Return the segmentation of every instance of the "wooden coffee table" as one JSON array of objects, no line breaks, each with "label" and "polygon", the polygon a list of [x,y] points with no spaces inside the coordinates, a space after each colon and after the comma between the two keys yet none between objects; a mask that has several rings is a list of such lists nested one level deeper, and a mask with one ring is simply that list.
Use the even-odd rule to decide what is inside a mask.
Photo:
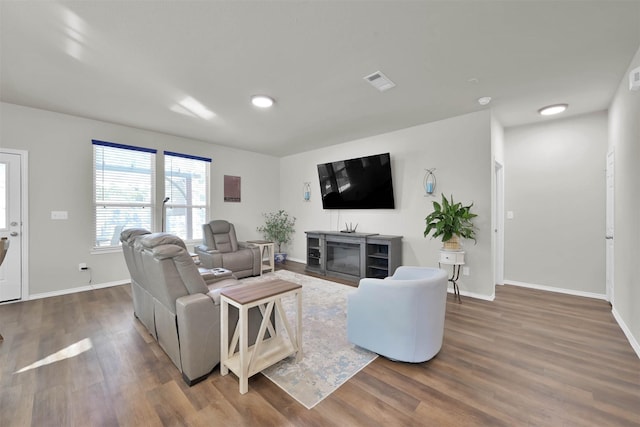
[{"label": "wooden coffee table", "polygon": [[[300,361],[302,357],[302,285],[282,280],[277,280],[268,282],[223,288],[221,292],[221,360],[220,365],[221,375],[227,375],[230,369],[238,378],[240,393],[245,394],[248,390],[248,378],[296,352],[296,362]],[[249,347],[248,342],[248,315],[249,309],[256,306],[260,308],[263,317],[256,340],[255,344]],[[292,294],[296,299],[296,328],[292,328],[283,309],[281,298]],[[228,336],[228,304],[239,308],[239,319],[230,344]],[[274,309],[286,331],[287,335],[278,334],[274,325],[270,320]],[[270,337],[265,339],[265,334],[268,329]]]}]

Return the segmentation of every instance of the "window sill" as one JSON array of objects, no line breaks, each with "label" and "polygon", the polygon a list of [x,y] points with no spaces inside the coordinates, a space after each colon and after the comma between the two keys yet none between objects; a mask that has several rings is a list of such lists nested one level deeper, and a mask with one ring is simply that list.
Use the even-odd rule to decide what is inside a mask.
[{"label": "window sill", "polygon": [[96,255],[112,253],[120,253],[122,252],[122,248],[123,247],[120,246],[116,247],[112,247],[98,248],[94,247],[90,252],[91,255]]}]

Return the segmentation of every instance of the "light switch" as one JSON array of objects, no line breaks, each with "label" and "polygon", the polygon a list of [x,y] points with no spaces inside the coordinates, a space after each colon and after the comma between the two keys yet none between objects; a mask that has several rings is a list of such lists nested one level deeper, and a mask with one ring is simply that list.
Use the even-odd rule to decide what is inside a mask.
[{"label": "light switch", "polygon": [[51,219],[54,220],[67,220],[68,218],[68,212],[66,211],[51,211]]},{"label": "light switch", "polygon": [[507,219],[514,219],[514,212],[512,211],[507,211],[506,215]]}]

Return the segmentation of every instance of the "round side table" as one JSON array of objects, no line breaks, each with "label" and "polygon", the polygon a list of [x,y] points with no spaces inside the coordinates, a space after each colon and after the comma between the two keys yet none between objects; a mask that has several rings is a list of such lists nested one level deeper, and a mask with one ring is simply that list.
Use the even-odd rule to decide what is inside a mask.
[{"label": "round side table", "polygon": [[453,251],[441,250],[440,253],[439,267],[444,264],[445,265],[452,265],[452,276],[447,280],[453,284],[454,298],[461,304],[461,299],[457,282],[459,278],[461,268],[465,263],[464,259],[465,253],[464,251]]}]

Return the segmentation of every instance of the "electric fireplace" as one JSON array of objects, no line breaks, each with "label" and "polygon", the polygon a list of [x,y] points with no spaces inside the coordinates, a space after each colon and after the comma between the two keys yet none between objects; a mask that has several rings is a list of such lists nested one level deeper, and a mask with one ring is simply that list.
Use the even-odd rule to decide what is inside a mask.
[{"label": "electric fireplace", "polygon": [[361,268],[360,245],[359,243],[350,243],[331,241],[326,242],[327,255],[326,260],[326,270],[329,271],[359,277]]}]

